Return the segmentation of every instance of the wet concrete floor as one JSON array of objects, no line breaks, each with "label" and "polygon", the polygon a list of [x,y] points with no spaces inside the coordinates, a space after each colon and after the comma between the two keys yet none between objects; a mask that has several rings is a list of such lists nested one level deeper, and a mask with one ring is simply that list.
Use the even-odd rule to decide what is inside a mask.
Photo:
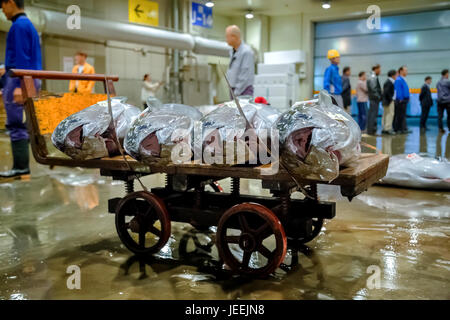
[{"label": "wet concrete floor", "polygon": [[[170,241],[158,255],[139,260],[122,245],[115,231],[114,216],[107,213],[107,199],[124,195],[123,183],[99,175],[98,171],[56,167],[53,171],[32,161],[32,180],[0,184],[0,299],[450,299],[450,193],[375,186],[351,201],[337,197],[337,217],[326,222],[320,235],[298,253],[298,265],[289,270],[278,269],[274,275],[263,281],[230,275],[218,262],[217,250],[213,245],[214,233],[197,233],[189,224],[173,223]],[[365,137],[364,140],[391,154],[417,152],[450,158],[450,137],[448,133],[438,134],[435,126],[424,136],[419,134],[416,120],[410,121],[413,133],[407,136],[381,137]],[[0,134],[0,171],[10,166],[9,141],[5,134]],[[67,288],[67,281],[70,275],[65,271],[72,265],[79,265],[81,273],[81,290]],[[261,190],[259,181],[243,181],[242,193],[267,194],[267,190]],[[148,187],[163,185],[163,174],[143,178]],[[285,263],[290,264],[293,254],[289,251]],[[229,190],[229,181],[222,180],[225,191]],[[192,238],[197,238],[200,245],[195,245]]]}]

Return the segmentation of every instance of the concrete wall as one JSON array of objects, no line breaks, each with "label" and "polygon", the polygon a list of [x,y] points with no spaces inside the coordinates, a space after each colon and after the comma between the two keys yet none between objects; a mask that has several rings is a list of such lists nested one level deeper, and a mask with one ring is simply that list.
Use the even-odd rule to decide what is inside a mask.
[{"label": "concrete wall", "polygon": [[270,22],[269,51],[286,50],[291,50],[298,49],[302,48],[302,37],[301,33],[303,28],[302,27],[302,18],[300,13],[295,15],[279,16],[274,16],[269,18]]}]

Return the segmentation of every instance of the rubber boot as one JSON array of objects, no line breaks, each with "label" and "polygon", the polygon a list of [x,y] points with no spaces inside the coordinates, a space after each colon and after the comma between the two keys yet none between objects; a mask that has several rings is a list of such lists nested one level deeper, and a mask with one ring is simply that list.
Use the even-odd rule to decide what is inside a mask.
[{"label": "rubber boot", "polygon": [[7,178],[15,177],[23,175],[26,175],[30,173],[29,166],[29,142],[30,141],[27,139],[16,141],[11,141],[11,145],[13,158],[13,167],[10,171],[0,172],[0,177]]}]

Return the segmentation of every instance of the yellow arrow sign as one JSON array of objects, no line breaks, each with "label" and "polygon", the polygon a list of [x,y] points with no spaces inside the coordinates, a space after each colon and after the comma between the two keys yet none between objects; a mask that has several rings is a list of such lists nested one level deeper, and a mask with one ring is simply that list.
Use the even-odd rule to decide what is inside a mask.
[{"label": "yellow arrow sign", "polygon": [[128,0],[129,4],[129,21],[131,22],[153,26],[159,26],[159,11],[158,3],[156,2],[145,0]]}]

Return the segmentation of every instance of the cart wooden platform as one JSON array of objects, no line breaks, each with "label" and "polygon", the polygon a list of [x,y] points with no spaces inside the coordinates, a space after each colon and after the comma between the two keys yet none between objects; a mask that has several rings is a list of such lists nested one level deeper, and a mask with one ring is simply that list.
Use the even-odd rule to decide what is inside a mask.
[{"label": "cart wooden platform", "polygon": [[[320,201],[317,196],[317,184],[325,182],[303,179],[299,181],[309,195],[303,200],[291,199],[291,195],[298,188],[288,173],[282,167],[274,175],[263,175],[261,170],[271,165],[255,166],[221,166],[190,163],[191,164],[146,165],[128,157],[128,164],[119,156],[115,157],[81,161],[71,159],[63,155],[52,155],[49,151],[47,138],[40,131],[39,120],[36,114],[35,104],[40,98],[34,84],[34,79],[84,80],[101,81],[111,94],[115,94],[113,82],[118,81],[118,77],[99,75],[85,75],[47,71],[11,70],[12,76],[21,78],[32,151],[37,162],[45,165],[92,168],[99,168],[102,175],[124,181],[127,195],[122,198],[109,199],[109,212],[115,214],[116,228],[120,239],[128,249],[137,254],[151,254],[159,251],[167,242],[171,234],[171,221],[189,223],[201,231],[217,225],[216,242],[220,257],[229,268],[238,273],[265,276],[273,272],[283,261],[288,247],[295,248],[314,239],[320,232],[324,219],[332,219],[335,215],[335,203]],[[350,199],[366,190],[386,174],[389,159],[387,155],[379,154],[362,154],[361,158],[345,168],[341,168],[339,177],[330,183],[340,186],[342,194]],[[134,191],[134,181],[135,177],[164,172],[167,176],[166,186],[144,191]],[[245,195],[240,193],[240,182],[243,178],[261,180],[262,187],[270,190],[272,196],[268,197]],[[231,177],[232,184],[231,193],[224,193],[215,181]],[[206,191],[208,185],[212,187],[212,191]]]}]

